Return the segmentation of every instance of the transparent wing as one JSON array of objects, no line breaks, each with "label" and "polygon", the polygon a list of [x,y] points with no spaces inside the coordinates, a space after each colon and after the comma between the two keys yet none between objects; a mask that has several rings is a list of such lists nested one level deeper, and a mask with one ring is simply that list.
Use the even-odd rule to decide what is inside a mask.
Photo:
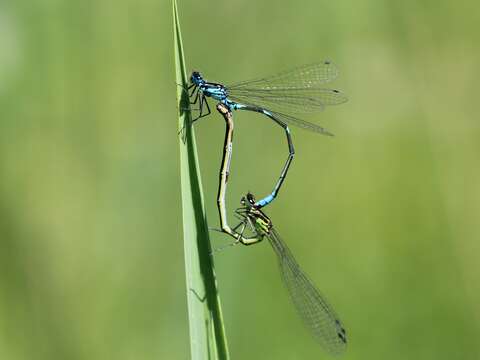
[{"label": "transparent wing", "polygon": [[277,255],[282,276],[291,298],[299,315],[310,330],[318,342],[328,351],[333,354],[340,354],[345,350],[347,341],[346,338],[346,332],[336,314],[308,277],[301,269],[288,248],[281,239],[276,231],[272,229],[268,237],[269,241]]},{"label": "transparent wing", "polygon": [[325,135],[332,136],[334,135],[324,128],[320,126],[304,120],[288,115],[279,112],[269,111],[272,115],[278,119],[290,125],[296,126],[306,130],[322,134]]},{"label": "transparent wing", "polygon": [[275,110],[293,113],[305,113],[321,111],[325,106],[341,104],[347,101],[347,97],[338,90],[324,88],[320,85],[330,82],[338,76],[338,71],[335,65],[329,61],[308,65],[297,68],[268,77],[247,81],[232,85],[226,87],[228,93],[229,99],[239,103],[255,105]]},{"label": "transparent wing", "polygon": [[289,88],[259,89],[244,88],[236,90],[227,89],[228,93],[228,98],[233,101],[242,104],[249,104],[259,106],[265,108],[292,113],[309,113],[322,111],[325,106],[342,104],[348,100],[345,94],[335,89],[317,88]]},{"label": "transparent wing", "polygon": [[226,87],[230,90],[251,89],[267,89],[269,90],[282,88],[285,89],[301,89],[314,88],[326,83],[333,81],[338,75],[338,71],[335,65],[331,62],[327,60],[322,62],[306,65],[283,72],[267,77],[259,78],[234,84]]}]

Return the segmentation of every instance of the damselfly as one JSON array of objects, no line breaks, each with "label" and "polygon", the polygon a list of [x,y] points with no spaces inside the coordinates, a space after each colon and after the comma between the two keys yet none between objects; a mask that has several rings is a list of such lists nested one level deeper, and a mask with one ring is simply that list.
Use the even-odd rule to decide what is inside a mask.
[{"label": "damselfly", "polygon": [[256,202],[256,207],[261,208],[274,200],[278,193],[287,173],[295,152],[288,124],[292,125],[321,134],[328,135],[333,135],[322,127],[290,115],[294,113],[309,113],[323,110],[325,106],[341,104],[347,101],[347,97],[339,91],[334,89],[322,88],[323,84],[333,81],[338,76],[338,71],[334,64],[328,61],[304,66],[268,77],[243,82],[232,85],[224,85],[206,81],[199,72],[194,71],[191,76],[191,83],[187,90],[191,99],[190,104],[199,104],[199,113],[193,122],[211,113],[207,98],[212,98],[227,106],[230,111],[237,110],[246,110],[260,113],[265,115],[283,128],[287,138],[289,154],[278,180],[271,194]]},{"label": "damselfly", "polygon": [[[253,244],[267,238],[277,256],[278,261],[283,281],[298,313],[317,341],[329,352],[336,355],[344,351],[347,343],[346,332],[341,322],[335,312],[309,278],[302,270],[289,249],[273,226],[272,222],[268,216],[256,206],[255,198],[251,193],[247,193],[241,200],[242,207],[235,211],[242,221],[233,230],[239,229],[239,242]],[[244,233],[247,228],[254,234],[250,237],[245,237]]]},{"label": "damselfly", "polygon": [[221,231],[232,236],[236,241],[230,245],[240,244],[250,245],[260,242],[266,237],[272,246],[277,256],[283,279],[292,300],[299,315],[321,345],[331,353],[336,354],[343,352],[346,346],[346,333],[343,326],[334,311],[304,272],[301,269],[288,248],[274,228],[271,220],[257,205],[254,196],[248,192],[241,200],[242,206],[235,211],[241,221],[238,225],[232,228],[228,224],[225,201],[226,192],[230,168],[232,150],[233,128],[232,114],[224,104],[219,103],[216,108],[226,121],[226,129],[223,154],[221,163],[218,196],[217,200],[221,226]]}]

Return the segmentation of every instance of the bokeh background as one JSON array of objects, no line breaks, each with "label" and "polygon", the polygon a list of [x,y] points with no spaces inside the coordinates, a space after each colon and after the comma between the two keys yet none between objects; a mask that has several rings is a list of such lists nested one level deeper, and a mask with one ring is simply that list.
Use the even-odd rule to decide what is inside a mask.
[{"label": "bokeh background", "polygon": [[[228,83],[268,74],[328,58],[336,63],[342,72],[334,86],[349,94],[350,102],[306,119],[318,122],[336,134],[332,139],[293,128],[297,155],[282,192],[268,212],[296,256],[336,309],[346,325],[351,344],[343,359],[480,359],[480,221],[480,129],[478,111],[480,5],[470,1],[390,0],[285,2],[283,1],[179,1],[179,9],[188,68],[201,70],[208,79]],[[182,240],[171,2],[163,0],[153,1],[32,0],[0,3],[0,359],[188,359],[189,348]],[[312,340],[296,316],[280,280],[275,258],[267,242],[256,246],[231,248],[214,256],[232,359],[320,359],[329,357]],[[236,114],[235,144],[227,205],[232,211],[247,189],[261,196],[270,191],[287,154],[282,130],[258,115]],[[209,222],[218,225],[215,199],[225,123],[216,113],[195,125]],[[230,240],[217,233],[211,236],[216,247]]]}]

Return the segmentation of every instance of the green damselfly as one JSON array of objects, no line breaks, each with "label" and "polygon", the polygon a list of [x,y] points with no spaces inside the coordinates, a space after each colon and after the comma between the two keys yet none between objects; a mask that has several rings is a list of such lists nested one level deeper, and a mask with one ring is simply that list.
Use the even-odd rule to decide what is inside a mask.
[{"label": "green damselfly", "polygon": [[330,353],[336,355],[340,354],[345,350],[347,342],[346,332],[339,318],[324,297],[300,267],[289,249],[275,229],[271,220],[261,209],[257,204],[253,195],[249,193],[242,197],[241,202],[242,206],[235,211],[237,217],[241,220],[239,224],[232,228],[228,225],[225,202],[226,191],[231,161],[233,134],[233,125],[232,114],[226,106],[220,103],[216,107],[226,121],[226,131],[221,165],[219,186],[217,200],[221,226],[221,231],[227,233],[235,239],[234,245],[240,243],[246,245],[251,245],[259,242],[267,238],[277,256],[282,278],[298,314],[316,339]]},{"label": "green damselfly", "polygon": [[[316,340],[330,353],[336,355],[340,354],[345,350],[347,342],[346,331],[339,318],[331,306],[298,264],[293,255],[274,227],[269,217],[260,209],[256,207],[254,195],[247,193],[241,200],[242,206],[236,210],[236,214],[241,218],[240,224],[233,228],[240,235],[240,239],[248,239],[248,244],[259,242],[266,238],[276,254],[282,278],[297,312]],[[244,237],[246,228],[252,232],[253,236]]]}]

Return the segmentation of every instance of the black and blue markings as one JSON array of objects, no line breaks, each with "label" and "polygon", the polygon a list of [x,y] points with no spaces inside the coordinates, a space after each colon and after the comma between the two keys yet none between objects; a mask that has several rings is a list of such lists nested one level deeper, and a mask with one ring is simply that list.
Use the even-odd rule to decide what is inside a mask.
[{"label": "black and blue markings", "polygon": [[338,71],[334,64],[328,61],[304,66],[265,78],[260,78],[231,85],[225,85],[206,81],[199,72],[193,71],[191,77],[191,83],[187,90],[191,99],[190,104],[198,104],[198,116],[192,121],[196,121],[212,113],[207,98],[211,98],[225,105],[230,111],[237,110],[243,110],[261,113],[271,119],[284,129],[287,138],[288,148],[288,156],[273,190],[270,194],[256,202],[256,207],[261,208],[272,202],[277,196],[286,176],[295,153],[290,131],[288,125],[293,125],[307,130],[326,135],[333,135],[322,127],[288,114],[297,113],[309,113],[323,110],[325,106],[341,104],[347,101],[347,97],[338,90],[325,88],[321,85],[332,81],[337,77]]}]

